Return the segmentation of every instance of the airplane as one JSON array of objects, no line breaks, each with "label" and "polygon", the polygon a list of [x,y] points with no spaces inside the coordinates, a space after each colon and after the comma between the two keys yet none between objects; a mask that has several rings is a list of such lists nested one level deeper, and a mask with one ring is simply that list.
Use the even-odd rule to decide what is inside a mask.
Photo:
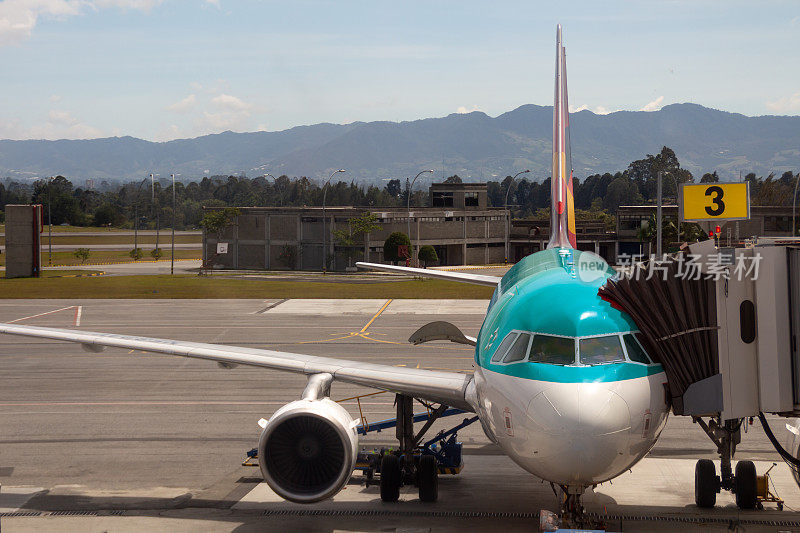
[{"label": "airplane", "polygon": [[[561,489],[560,504],[564,516],[582,515],[581,496],[586,489],[619,476],[641,460],[654,445],[666,423],[669,407],[664,388],[667,379],[662,366],[651,359],[637,338],[638,328],[630,317],[598,296],[598,289],[616,273],[600,256],[577,250],[569,150],[569,122],[565,55],[560,24],[557,28],[553,137],[551,237],[547,248],[521,259],[503,277],[359,262],[358,267],[495,287],[477,338],[438,327],[418,330],[415,342],[444,338],[475,346],[474,374],[398,367],[262,349],[0,323],[0,333],[80,343],[87,351],[99,352],[109,346],[217,361],[222,366],[246,365],[308,375],[308,383],[300,398],[278,409],[268,420],[259,421],[262,429],[257,448],[260,468],[266,482],[281,497],[302,504],[333,497],[350,480],[358,454],[358,421],[329,397],[333,380],[394,392],[398,397],[398,427],[408,422],[410,402],[416,399],[440,405],[434,412],[449,408],[476,414],[486,436],[523,469]],[[403,479],[417,480],[422,500],[433,501],[438,497],[435,462],[423,456],[416,461],[387,452],[381,459],[381,498],[395,502]]]}]

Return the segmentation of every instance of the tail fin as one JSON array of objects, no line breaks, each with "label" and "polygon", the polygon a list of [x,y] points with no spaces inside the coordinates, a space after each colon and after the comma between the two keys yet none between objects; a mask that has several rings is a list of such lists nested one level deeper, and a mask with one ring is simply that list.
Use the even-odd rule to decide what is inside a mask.
[{"label": "tail fin", "polygon": [[551,234],[548,248],[561,247],[572,248],[576,247],[575,223],[570,144],[565,49],[562,45],[561,25],[557,25],[556,42],[556,70],[553,125],[553,154],[551,186]]}]

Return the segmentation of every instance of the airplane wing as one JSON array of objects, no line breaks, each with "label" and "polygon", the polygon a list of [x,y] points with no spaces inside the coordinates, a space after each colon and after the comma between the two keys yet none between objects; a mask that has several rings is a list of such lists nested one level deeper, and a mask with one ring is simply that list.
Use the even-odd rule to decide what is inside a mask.
[{"label": "airplane wing", "polygon": [[216,361],[225,366],[247,365],[304,374],[331,373],[335,380],[408,395],[447,405],[470,412],[474,410],[465,399],[466,388],[473,378],[469,375],[452,372],[442,372],[369,363],[260,349],[123,335],[0,323],[0,333],[79,343],[89,352],[101,352],[106,347],[115,347]]},{"label": "airplane wing", "polygon": [[501,277],[458,272],[445,271],[433,269],[427,269],[361,262],[355,264],[359,268],[406,274],[423,277],[427,277],[452,281],[496,287],[500,284]]}]

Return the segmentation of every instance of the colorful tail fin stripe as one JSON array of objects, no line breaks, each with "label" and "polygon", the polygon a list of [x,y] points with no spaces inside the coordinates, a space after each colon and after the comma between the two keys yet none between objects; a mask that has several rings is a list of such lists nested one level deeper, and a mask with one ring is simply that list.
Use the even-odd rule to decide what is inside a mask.
[{"label": "colorful tail fin stripe", "polygon": [[551,185],[551,235],[548,248],[558,247],[575,248],[576,244],[574,205],[569,132],[569,119],[566,68],[565,49],[562,45],[561,26],[558,24],[556,42],[556,67],[553,124],[553,163]]}]

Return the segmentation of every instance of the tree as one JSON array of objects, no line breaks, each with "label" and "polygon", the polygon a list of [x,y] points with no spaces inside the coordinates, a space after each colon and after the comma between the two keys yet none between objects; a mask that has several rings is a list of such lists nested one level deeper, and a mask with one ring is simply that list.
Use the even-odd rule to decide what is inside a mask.
[{"label": "tree", "polygon": [[225,228],[233,224],[235,218],[241,214],[239,208],[228,207],[218,210],[212,210],[204,215],[199,224],[206,232],[214,234],[218,240],[222,238],[222,234]]},{"label": "tree", "polygon": [[362,252],[357,247],[359,243],[363,244],[362,236],[375,230],[380,229],[381,226],[377,223],[377,216],[369,212],[365,212],[361,217],[351,217],[348,221],[347,228],[334,230],[331,232],[335,243],[344,250],[344,254],[348,259],[348,266],[350,266],[351,261],[354,257],[358,257]]},{"label": "tree", "polygon": [[719,177],[716,170],[712,173],[705,173],[701,178],[700,183],[715,183],[719,182]]},{"label": "tree", "polygon": [[403,246],[410,247],[410,239],[404,232],[393,232],[385,241],[383,249],[384,253],[384,259],[388,261],[395,262],[407,259],[406,255],[400,255],[398,247]]},{"label": "tree", "polygon": [[297,248],[298,247],[286,244],[282,248],[280,253],[278,257],[279,262],[287,268],[292,270],[296,269],[297,261]]},{"label": "tree", "polygon": [[75,257],[81,261],[81,264],[84,264],[89,257],[90,255],[90,250],[87,248],[77,248],[73,253]]},{"label": "tree", "polygon": [[141,248],[134,248],[129,252],[129,256],[136,261],[140,260],[143,256],[144,254]]},{"label": "tree", "polygon": [[438,256],[434,247],[430,245],[423,245],[418,252],[418,256],[419,260],[423,261],[424,268],[427,268],[428,263],[438,262]]},{"label": "tree", "polygon": [[445,179],[444,182],[446,184],[458,184],[462,183],[462,179],[457,175],[453,175]]},{"label": "tree", "polygon": [[398,179],[389,180],[385,188],[386,192],[390,197],[395,198],[399,198],[402,192],[400,180]]},{"label": "tree", "polygon": [[163,252],[160,248],[156,248],[152,250],[151,250],[150,254],[153,259],[157,261],[163,256]]},{"label": "tree", "polygon": [[94,224],[97,226],[110,226],[114,223],[117,210],[113,206],[109,204],[104,204],[96,209],[93,216],[94,220]]}]

